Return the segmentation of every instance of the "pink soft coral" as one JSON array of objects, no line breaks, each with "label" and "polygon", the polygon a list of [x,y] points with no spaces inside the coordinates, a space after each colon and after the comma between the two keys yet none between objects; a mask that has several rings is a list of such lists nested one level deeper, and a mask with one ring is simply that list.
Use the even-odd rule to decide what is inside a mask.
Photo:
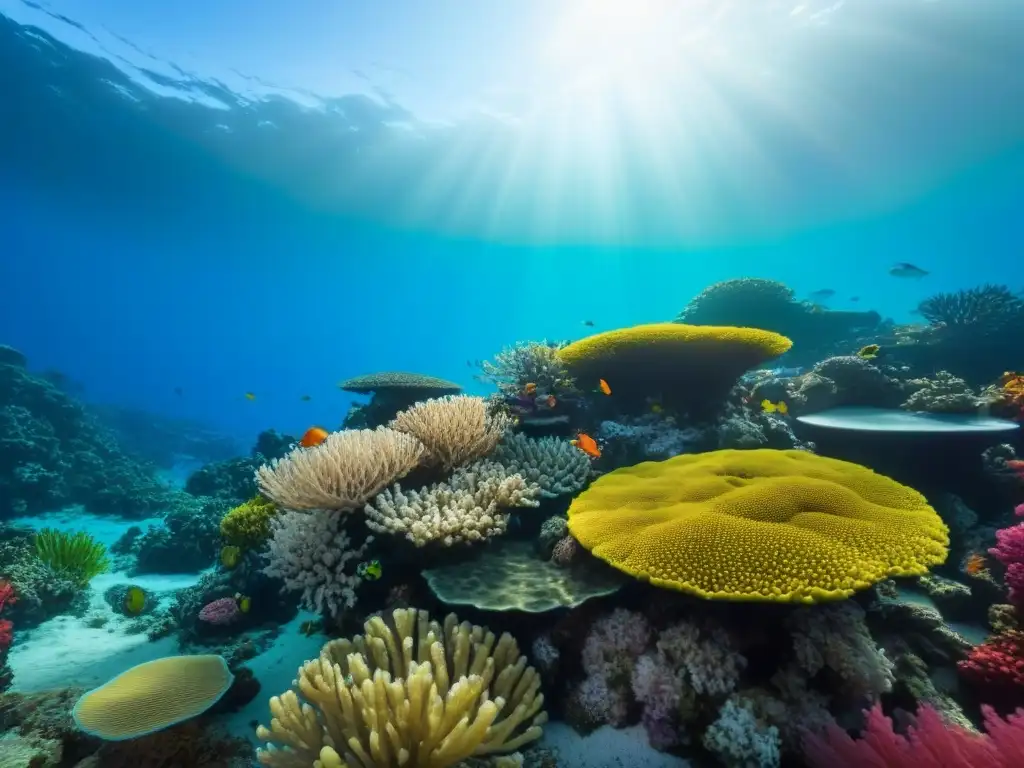
[{"label": "pink soft coral", "polygon": [[[989,549],[989,553],[1006,566],[1005,582],[1009,590],[1009,599],[1011,603],[1019,608],[1024,608],[1024,523],[1021,523],[996,531],[997,546]],[[1019,517],[1024,516],[1024,504],[1015,507],[1015,514]]]},{"label": "pink soft coral", "polygon": [[924,704],[918,709],[916,726],[909,729],[906,736],[894,733],[891,719],[883,715],[880,704],[866,712],[867,719],[862,738],[855,740],[834,723],[821,735],[806,733],[804,741],[804,757],[809,768],[1018,768],[1024,765],[1024,709],[1003,720],[990,707],[982,706],[987,735],[977,735],[957,726],[947,726],[933,708]]}]

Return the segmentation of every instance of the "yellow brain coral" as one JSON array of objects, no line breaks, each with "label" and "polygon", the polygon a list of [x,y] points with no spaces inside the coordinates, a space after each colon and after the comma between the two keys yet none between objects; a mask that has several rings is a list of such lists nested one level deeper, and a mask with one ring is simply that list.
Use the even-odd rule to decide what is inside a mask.
[{"label": "yellow brain coral", "polygon": [[862,466],[801,451],[722,450],[681,456],[661,462],[648,462],[605,474],[574,500],[569,510],[569,531],[587,549],[616,568],[657,585],[713,599],[807,603],[842,599],[887,577],[917,575],[945,561],[949,542],[947,527],[921,494]]},{"label": "yellow brain coral", "polygon": [[793,344],[788,338],[774,332],[751,328],[689,325],[674,323],[660,323],[629,327],[589,336],[559,350],[558,358],[584,387],[596,385],[598,379],[606,379],[615,397],[622,399],[641,398],[655,394],[691,402],[702,397],[713,398],[725,393],[746,370],[764,363],[788,351]]}]

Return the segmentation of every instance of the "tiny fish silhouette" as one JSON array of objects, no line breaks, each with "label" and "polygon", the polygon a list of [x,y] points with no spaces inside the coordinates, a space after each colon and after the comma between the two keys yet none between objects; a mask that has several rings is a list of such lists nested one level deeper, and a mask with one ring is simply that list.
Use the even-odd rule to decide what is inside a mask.
[{"label": "tiny fish silhouette", "polygon": [[891,276],[901,278],[922,278],[930,273],[910,263],[902,262],[896,264],[890,268],[889,273]]},{"label": "tiny fish silhouette", "polygon": [[308,402],[312,400],[312,398],[310,395],[306,394],[307,395],[301,395],[300,400],[304,402]]},{"label": "tiny fish silhouette", "polygon": [[594,321],[590,320],[583,320],[583,325],[587,327],[594,327]]}]

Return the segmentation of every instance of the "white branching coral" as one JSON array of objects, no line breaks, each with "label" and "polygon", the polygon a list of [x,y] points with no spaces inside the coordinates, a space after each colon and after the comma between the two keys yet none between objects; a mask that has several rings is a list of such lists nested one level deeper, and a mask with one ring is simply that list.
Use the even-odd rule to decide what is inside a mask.
[{"label": "white branching coral", "polygon": [[865,611],[852,600],[836,604],[795,609],[785,622],[792,633],[796,662],[810,678],[827,666],[845,681],[847,688],[843,693],[853,698],[862,697],[877,698],[880,694],[891,690],[894,679],[894,666],[873,640],[865,623]]},{"label": "white branching coral", "polygon": [[452,395],[421,402],[398,414],[389,424],[390,428],[414,437],[426,447],[429,459],[448,470],[463,466],[490,454],[512,424],[512,417],[500,412],[492,412],[483,398],[463,395]]},{"label": "white branching coral", "polygon": [[528,482],[539,485],[541,496],[548,498],[577,493],[586,484],[591,472],[591,461],[587,455],[573,446],[568,440],[547,437],[536,439],[520,434],[507,435],[498,445],[491,458],[506,467],[509,472],[521,474]]},{"label": "white branching coral", "polygon": [[401,431],[380,427],[374,430],[345,430],[331,434],[318,446],[306,448],[300,447],[281,458],[259,468],[255,475],[261,492],[283,509],[298,510],[341,509],[350,510],[358,508],[384,488],[403,477],[423,460],[427,449],[414,437]]},{"label": "white branching coral", "polygon": [[780,765],[781,759],[779,734],[775,726],[767,726],[757,718],[746,702],[729,698],[719,711],[719,718],[705,730],[703,742],[706,748],[717,755],[720,761],[729,768],[773,768]]},{"label": "white branching coral", "polygon": [[493,462],[481,461],[455,472],[450,480],[419,491],[404,492],[399,485],[380,493],[373,502],[365,507],[367,527],[377,532],[403,535],[418,546],[437,541],[449,546],[457,542],[479,541],[504,533],[508,519],[507,509],[514,507],[537,507],[540,490],[538,486],[529,484],[518,474],[509,475],[501,465]]},{"label": "white branching coral", "polygon": [[342,526],[350,519],[347,514],[338,510],[327,510],[315,514],[291,511],[283,512],[271,521],[272,530],[268,552],[269,563],[264,570],[265,574],[282,580],[287,590],[301,592],[301,603],[309,610],[337,615],[356,603],[355,589],[362,580],[355,572],[372,537],[355,546]]},{"label": "white branching coral", "polygon": [[494,362],[486,361],[482,364],[483,377],[493,383],[504,396],[515,396],[521,394],[526,384],[530,383],[535,384],[539,392],[550,393],[555,392],[564,394],[575,389],[574,382],[567,369],[557,355],[559,346],[545,341],[539,342],[521,342],[505,348],[495,356]]}]

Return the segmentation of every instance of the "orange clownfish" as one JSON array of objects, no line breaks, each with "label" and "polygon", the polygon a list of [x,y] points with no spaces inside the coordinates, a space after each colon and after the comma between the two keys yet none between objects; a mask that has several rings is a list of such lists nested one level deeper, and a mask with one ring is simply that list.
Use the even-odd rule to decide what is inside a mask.
[{"label": "orange clownfish", "polygon": [[599,380],[599,387],[601,392],[605,395],[611,395],[611,389],[607,382],[603,378]]},{"label": "orange clownfish", "polygon": [[529,382],[524,385],[524,394],[531,397],[535,395],[537,391],[537,387],[536,383]]},{"label": "orange clownfish", "polygon": [[300,446],[308,448],[317,446],[325,441],[329,434],[326,430],[318,426],[314,426],[307,430],[300,441]]},{"label": "orange clownfish", "polygon": [[571,444],[592,458],[600,458],[601,454],[601,450],[595,440],[590,436],[581,432],[575,440],[571,441]]}]

